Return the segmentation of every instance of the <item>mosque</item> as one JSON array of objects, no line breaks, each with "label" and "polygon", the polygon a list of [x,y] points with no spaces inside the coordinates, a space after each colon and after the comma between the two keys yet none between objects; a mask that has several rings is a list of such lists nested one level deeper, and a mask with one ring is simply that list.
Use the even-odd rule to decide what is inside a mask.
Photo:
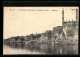
[{"label": "mosque", "polygon": [[71,20],[73,21],[68,20],[70,21],[64,21],[64,10],[62,10],[62,21],[63,31],[65,35],[65,37],[73,37],[74,39],[78,39],[78,31],[79,19],[79,13],[77,8],[76,11],[76,19],[75,17],[76,21]]}]

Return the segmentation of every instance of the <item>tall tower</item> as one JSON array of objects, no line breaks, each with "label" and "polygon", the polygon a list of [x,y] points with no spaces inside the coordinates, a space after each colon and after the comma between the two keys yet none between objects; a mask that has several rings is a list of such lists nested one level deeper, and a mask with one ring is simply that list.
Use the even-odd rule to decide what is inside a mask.
[{"label": "tall tower", "polygon": [[79,22],[78,16],[79,18],[78,14],[79,16],[78,9],[76,9],[76,23],[78,26],[78,20]]},{"label": "tall tower", "polygon": [[64,8],[62,11],[62,25],[63,27],[64,19]]}]

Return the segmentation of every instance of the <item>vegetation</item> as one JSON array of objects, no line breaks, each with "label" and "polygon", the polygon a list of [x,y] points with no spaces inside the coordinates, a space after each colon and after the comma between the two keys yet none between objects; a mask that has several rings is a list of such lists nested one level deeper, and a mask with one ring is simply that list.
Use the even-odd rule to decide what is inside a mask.
[{"label": "vegetation", "polygon": [[[23,42],[30,41],[34,40],[40,43],[45,43],[58,42],[65,42],[63,43],[68,42],[72,42],[74,40],[70,39],[74,37],[74,33],[73,30],[69,30],[67,31],[67,35],[69,38],[64,37],[66,36],[63,31],[61,27],[56,27],[54,31],[48,30],[46,32],[42,33],[37,33],[39,34],[35,33],[37,34],[32,34],[25,36],[18,36],[9,38],[4,40],[5,44],[7,42]],[[56,29],[57,29],[57,30],[56,31]]]}]

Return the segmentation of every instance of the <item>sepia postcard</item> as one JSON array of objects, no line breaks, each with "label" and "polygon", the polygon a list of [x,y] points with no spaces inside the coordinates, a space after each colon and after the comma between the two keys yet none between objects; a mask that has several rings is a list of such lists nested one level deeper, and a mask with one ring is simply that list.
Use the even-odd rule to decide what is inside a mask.
[{"label": "sepia postcard", "polygon": [[43,54],[48,55],[46,54],[52,55],[50,54],[55,55],[55,54],[59,55],[62,54],[60,55],[78,54],[78,39],[79,33],[78,35],[79,23],[79,7],[75,7],[75,6],[73,7],[4,7],[3,20],[3,55],[8,55],[25,54]]}]

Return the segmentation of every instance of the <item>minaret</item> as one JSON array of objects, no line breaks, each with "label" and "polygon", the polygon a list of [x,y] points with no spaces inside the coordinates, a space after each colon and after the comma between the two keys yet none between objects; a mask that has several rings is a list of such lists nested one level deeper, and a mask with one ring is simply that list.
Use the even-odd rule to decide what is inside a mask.
[{"label": "minaret", "polygon": [[62,14],[62,25],[63,27],[64,19],[64,9],[63,7]]},{"label": "minaret", "polygon": [[76,9],[76,23],[78,26],[78,9]]}]

